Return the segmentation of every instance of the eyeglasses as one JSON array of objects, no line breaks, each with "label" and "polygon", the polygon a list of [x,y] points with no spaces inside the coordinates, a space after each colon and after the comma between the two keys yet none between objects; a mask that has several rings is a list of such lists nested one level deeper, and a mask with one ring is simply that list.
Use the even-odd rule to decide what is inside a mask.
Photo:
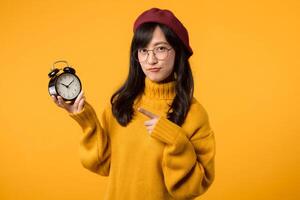
[{"label": "eyeglasses", "polygon": [[148,59],[149,53],[149,51],[152,51],[157,60],[164,60],[168,57],[169,53],[169,52],[172,48],[173,47],[169,48],[162,46],[158,46],[160,47],[156,47],[152,50],[149,50],[145,48],[143,48],[137,49],[137,54],[135,51],[134,55],[135,59],[139,62],[144,62]]}]

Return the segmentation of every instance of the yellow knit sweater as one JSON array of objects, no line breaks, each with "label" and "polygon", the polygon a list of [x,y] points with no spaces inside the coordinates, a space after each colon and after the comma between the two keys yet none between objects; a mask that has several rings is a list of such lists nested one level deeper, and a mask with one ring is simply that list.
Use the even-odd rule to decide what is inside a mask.
[{"label": "yellow knit sweater", "polygon": [[[175,81],[161,84],[152,81],[146,77],[144,93],[137,98],[134,104],[135,113],[132,121],[126,127],[120,126],[112,114],[110,103],[104,108],[98,121],[98,119],[92,106],[86,101],[84,108],[79,113],[68,114],[78,122],[81,127],[83,132],[80,139],[79,149],[81,162],[85,168],[102,176],[108,176],[108,185],[105,199],[110,200],[156,200],[179,199],[192,199],[204,193],[212,183],[214,179],[215,138],[214,132],[210,126],[207,113],[203,106],[194,98],[184,123],[181,127],[166,118],[166,113],[168,109],[168,104],[171,104],[175,96]],[[142,107],[160,116],[151,134],[149,134],[144,124],[149,118],[136,110],[138,107]]]}]

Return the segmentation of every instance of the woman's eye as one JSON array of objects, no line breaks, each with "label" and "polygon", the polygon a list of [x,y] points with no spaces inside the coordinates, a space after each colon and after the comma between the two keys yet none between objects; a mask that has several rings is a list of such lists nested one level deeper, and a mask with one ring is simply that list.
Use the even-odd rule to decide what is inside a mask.
[{"label": "woman's eye", "polygon": [[157,50],[160,51],[165,51],[166,49],[166,47],[158,47]]},{"label": "woman's eye", "polygon": [[147,50],[145,49],[139,49],[139,52],[143,54],[147,53]]}]

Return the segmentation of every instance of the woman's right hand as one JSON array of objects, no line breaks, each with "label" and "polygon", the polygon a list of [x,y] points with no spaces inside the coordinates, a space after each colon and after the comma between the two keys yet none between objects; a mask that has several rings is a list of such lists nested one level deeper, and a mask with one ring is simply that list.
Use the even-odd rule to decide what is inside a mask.
[{"label": "woman's right hand", "polygon": [[67,103],[63,100],[61,96],[57,96],[57,98],[55,95],[51,95],[52,98],[55,104],[60,107],[64,109],[71,114],[74,114],[79,112],[83,109],[85,102],[85,98],[83,94],[83,91],[81,91],[79,95],[77,97],[74,103],[73,104]]}]

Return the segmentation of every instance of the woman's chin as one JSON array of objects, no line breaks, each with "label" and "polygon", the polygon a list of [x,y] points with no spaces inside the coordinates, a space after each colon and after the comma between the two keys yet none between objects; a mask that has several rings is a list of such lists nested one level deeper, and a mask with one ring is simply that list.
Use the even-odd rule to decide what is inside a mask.
[{"label": "woman's chin", "polygon": [[148,74],[147,77],[152,81],[157,82],[161,82],[163,80],[159,75],[155,74],[154,75],[152,74]]}]

